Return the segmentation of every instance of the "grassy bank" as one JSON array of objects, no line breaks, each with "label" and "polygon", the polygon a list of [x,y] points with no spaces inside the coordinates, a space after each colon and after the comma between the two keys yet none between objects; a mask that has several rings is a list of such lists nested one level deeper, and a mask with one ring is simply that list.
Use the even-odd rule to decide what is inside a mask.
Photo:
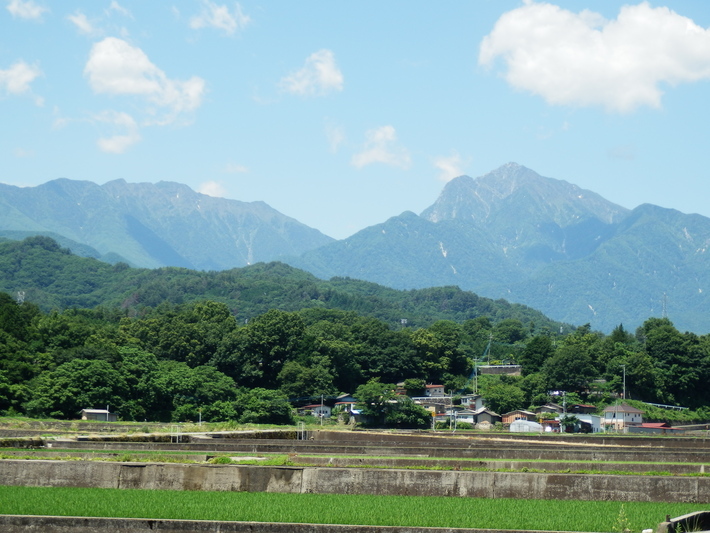
[{"label": "grassy bank", "polygon": [[635,532],[654,527],[668,514],[675,516],[707,508],[707,504],[668,504],[664,503],[565,501],[388,496],[222,492],[167,491],[0,486],[1,513],[6,514],[77,516],[238,521],[283,522],[476,528],[517,529],[600,532],[622,531],[625,527]]}]

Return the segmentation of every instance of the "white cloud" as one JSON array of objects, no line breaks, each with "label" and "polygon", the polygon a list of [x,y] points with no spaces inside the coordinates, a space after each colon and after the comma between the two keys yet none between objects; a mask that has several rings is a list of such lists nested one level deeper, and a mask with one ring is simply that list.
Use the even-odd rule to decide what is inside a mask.
[{"label": "white cloud", "polygon": [[337,153],[338,150],[341,144],[345,141],[346,137],[344,127],[330,124],[325,125],[325,133],[332,153]]},{"label": "white cloud", "polygon": [[233,34],[238,30],[244,29],[251,22],[251,18],[243,13],[240,4],[236,3],[234,9],[230,11],[229,7],[225,5],[218,5],[208,0],[202,0],[202,8],[200,14],[195,16],[190,19],[190,27],[194,29],[199,29],[209,27],[219,29],[224,31],[228,34]]},{"label": "white cloud", "polygon": [[366,132],[366,140],[362,151],[352,157],[351,164],[358,168],[374,163],[381,163],[406,169],[410,164],[410,156],[408,151],[397,143],[396,133],[394,127],[387,125]]},{"label": "white cloud", "polygon": [[[107,37],[93,46],[84,71],[94,92],[103,94],[137,96],[142,97],[159,108],[167,109],[167,114],[160,118],[149,120],[150,124],[167,124],[173,122],[180,113],[192,111],[200,106],[205,90],[205,80],[195,76],[185,81],[169,79],[165,73],[150,61],[148,57],[141,49],[115,37]],[[157,111],[153,109],[148,112],[155,115]]]},{"label": "white cloud", "polygon": [[505,78],[512,87],[538,94],[552,105],[601,106],[611,111],[628,112],[641,106],[660,107],[663,84],[673,85],[710,78],[710,32],[665,7],[653,8],[646,2],[633,6],[623,6],[615,20],[606,20],[600,15],[587,10],[575,13],[551,4],[526,0],[524,5],[501,16],[490,34],[485,37],[480,45],[479,64],[490,66],[500,57],[506,64]]},{"label": "white cloud", "polygon": [[[42,71],[36,66],[28,64],[21,60],[16,62],[6,70],[0,70],[0,93],[4,93],[11,96],[31,93],[31,89],[30,84],[38,77],[42,75]],[[39,106],[43,105],[44,101],[41,97],[35,97],[35,103]]]},{"label": "white cloud", "polygon": [[84,34],[90,36],[99,33],[98,31],[92,24],[88,19],[85,14],[77,10],[75,14],[67,16],[67,19],[74,24],[79,31]]},{"label": "white cloud", "polygon": [[222,172],[227,173],[233,174],[240,173],[246,173],[249,171],[247,167],[239,164],[229,163],[223,168]]},{"label": "white cloud", "polygon": [[324,49],[312,54],[307,58],[303,67],[282,79],[280,85],[284,91],[305,96],[322,96],[334,91],[343,91],[343,76],[337,65],[332,51]]},{"label": "white cloud", "polygon": [[35,154],[33,150],[29,150],[22,148],[16,148],[13,152],[16,158],[23,158],[34,157]]},{"label": "white cloud", "polygon": [[455,150],[450,157],[442,156],[434,159],[434,165],[435,167],[440,170],[438,177],[441,180],[447,182],[454,178],[463,175],[461,157]]},{"label": "white cloud", "polygon": [[10,0],[5,8],[11,13],[13,17],[17,17],[25,19],[41,19],[43,13],[48,12],[49,8],[37,5],[34,1],[30,0],[22,1],[24,0]]},{"label": "white cloud", "polygon": [[134,118],[126,113],[113,111],[106,111],[93,117],[96,122],[108,124],[111,130],[121,132],[105,137],[99,138],[97,142],[99,149],[105,152],[119,154],[124,153],[129,147],[141,140],[138,126]]},{"label": "white cloud", "polygon": [[208,181],[201,184],[198,192],[202,194],[214,197],[223,197],[227,194],[225,187],[221,182],[213,181]]},{"label": "white cloud", "polygon": [[635,144],[626,144],[612,147],[607,150],[608,157],[612,159],[633,161],[632,160],[636,159],[636,154],[637,150]]},{"label": "white cloud", "polygon": [[108,13],[114,11],[126,17],[133,18],[132,13],[127,9],[120,5],[116,0],[112,0],[108,9]]}]

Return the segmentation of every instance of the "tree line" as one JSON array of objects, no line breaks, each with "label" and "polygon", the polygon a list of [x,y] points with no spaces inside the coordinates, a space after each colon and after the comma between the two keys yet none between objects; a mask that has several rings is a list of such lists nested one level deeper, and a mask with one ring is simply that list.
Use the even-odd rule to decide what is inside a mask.
[{"label": "tree line", "polygon": [[[570,399],[603,404],[622,391],[625,370],[627,396],[645,401],[691,407],[701,413],[710,403],[710,391],[702,386],[710,377],[710,337],[679,332],[668,319],[649,318],[634,334],[619,326],[608,336],[584,326],[562,336],[515,319],[493,320],[485,315],[463,321],[439,320],[426,327],[391,326],[385,321],[351,311],[317,308],[289,311],[272,309],[246,321],[238,320],[226,304],[209,300],[179,304],[164,303],[135,314],[119,306],[46,312],[30,302],[19,303],[7,293],[0,293],[0,412],[38,417],[75,418],[82,408],[109,406],[125,420],[177,421],[192,420],[292,423],[291,400],[375,390],[377,382],[390,392],[395,382],[436,383],[455,394],[472,391],[477,384],[489,407],[500,413],[549,402],[551,391],[565,391]],[[522,368],[522,376],[474,376],[477,365],[498,362],[518,363]],[[406,424],[407,413],[392,413],[387,424]]]}]

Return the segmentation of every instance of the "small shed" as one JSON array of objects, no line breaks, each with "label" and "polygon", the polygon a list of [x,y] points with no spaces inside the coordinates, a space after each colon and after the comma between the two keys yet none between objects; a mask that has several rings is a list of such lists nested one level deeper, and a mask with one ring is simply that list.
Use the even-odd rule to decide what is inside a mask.
[{"label": "small shed", "polygon": [[484,407],[473,412],[477,424],[486,423],[493,425],[497,422],[502,422],[502,417],[498,414]]},{"label": "small shed", "polygon": [[106,409],[95,409],[87,408],[80,411],[81,419],[84,420],[89,420],[109,422],[116,422],[118,418],[116,413],[111,413]]}]

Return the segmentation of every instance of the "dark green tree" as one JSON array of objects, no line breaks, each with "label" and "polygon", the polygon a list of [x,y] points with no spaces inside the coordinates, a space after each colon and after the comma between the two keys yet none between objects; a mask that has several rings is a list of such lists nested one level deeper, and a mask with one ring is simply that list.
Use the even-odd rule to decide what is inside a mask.
[{"label": "dark green tree", "polygon": [[516,409],[523,409],[528,406],[525,403],[525,394],[523,390],[517,386],[511,384],[497,383],[489,386],[483,392],[483,397],[488,408],[501,415]]},{"label": "dark green tree", "polygon": [[295,421],[293,415],[293,409],[287,398],[281,391],[258,388],[252,389],[243,389],[239,392],[236,404],[240,416],[239,420],[243,423],[276,424],[293,424]]},{"label": "dark green tree", "polygon": [[546,376],[549,389],[573,392],[583,392],[587,390],[590,383],[597,375],[592,359],[581,344],[571,344],[558,347],[554,355],[545,362],[541,372]]},{"label": "dark green tree", "polygon": [[431,427],[431,414],[421,406],[414,403],[410,398],[406,397],[398,397],[396,403],[391,410],[386,413],[385,422],[387,426],[405,429],[426,429]]},{"label": "dark green tree", "polygon": [[553,355],[554,351],[552,340],[548,335],[539,335],[529,339],[525,347],[521,354],[519,362],[522,367],[522,374],[526,375],[538,372],[540,371],[545,361]]},{"label": "dark green tree", "polygon": [[42,373],[32,385],[32,398],[25,406],[26,412],[32,416],[48,416],[67,419],[76,418],[83,408],[103,408],[108,405],[114,411],[121,413],[124,401],[128,394],[128,387],[122,375],[106,361],[77,359],[61,365],[55,370]]},{"label": "dark green tree", "polygon": [[378,378],[372,378],[365,384],[359,386],[355,392],[355,397],[358,401],[357,406],[365,416],[370,417],[375,425],[381,425],[385,423],[387,414],[393,407],[393,401],[395,398],[394,385],[381,383]]}]

